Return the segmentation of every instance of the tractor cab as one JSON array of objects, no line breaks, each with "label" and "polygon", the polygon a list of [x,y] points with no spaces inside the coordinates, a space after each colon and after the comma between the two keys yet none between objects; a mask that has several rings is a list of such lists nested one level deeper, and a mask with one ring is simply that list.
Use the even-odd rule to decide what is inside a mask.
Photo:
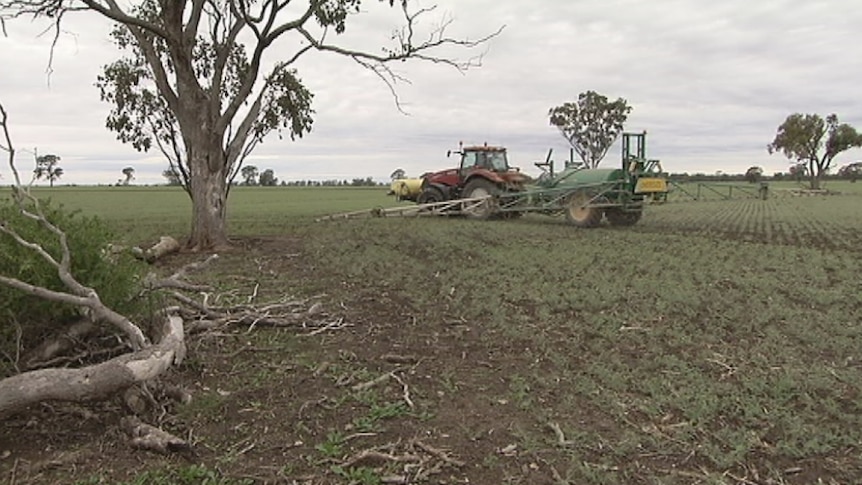
[{"label": "tractor cab", "polygon": [[502,173],[508,172],[509,168],[507,156],[505,147],[481,146],[463,148],[458,152],[461,156],[460,170],[462,175],[468,175],[474,171],[479,170],[488,170],[493,172]]},{"label": "tractor cab", "polygon": [[521,173],[519,169],[510,167],[508,161],[506,147],[485,145],[465,146],[462,143],[457,151],[447,151],[447,156],[460,155],[460,162],[458,167],[436,172],[427,173],[422,176],[422,190],[418,197],[418,203],[428,203],[445,201],[465,197],[472,191],[468,189],[481,183],[487,193],[499,191],[522,190],[525,183],[529,182],[529,177]]}]

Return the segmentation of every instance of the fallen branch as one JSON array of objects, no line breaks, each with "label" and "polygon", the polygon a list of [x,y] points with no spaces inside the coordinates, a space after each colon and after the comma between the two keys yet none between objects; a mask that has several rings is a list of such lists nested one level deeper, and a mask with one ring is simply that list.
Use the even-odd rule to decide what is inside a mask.
[{"label": "fallen branch", "polygon": [[139,382],[149,380],[161,374],[172,365],[181,363],[186,353],[182,319],[173,316],[166,319],[161,341],[157,344],[140,351],[122,355],[101,363],[78,369],[59,368],[36,370],[16,375],[0,381],[0,420],[32,404],[47,400],[55,400],[80,402],[101,399]]},{"label": "fallen branch", "polygon": [[392,377],[392,373],[385,373],[370,381],[363,382],[355,385],[351,388],[354,392],[358,392],[366,390],[378,384],[382,383],[386,381]]},{"label": "fallen branch", "polygon": [[394,364],[410,364],[410,365],[418,363],[418,358],[413,355],[385,354],[379,358],[383,361]]},{"label": "fallen branch", "polygon": [[557,444],[564,447],[573,445],[576,442],[569,440],[567,440],[562,430],[558,424],[553,422],[549,422],[548,426],[555,434],[557,438]]},{"label": "fallen branch", "polygon": [[180,245],[177,240],[170,236],[162,236],[158,243],[145,250],[139,247],[134,247],[130,250],[134,256],[147,262],[152,263],[161,258],[169,254],[175,253],[180,250]]},{"label": "fallen branch", "polygon": [[342,328],[346,326],[343,322],[343,317],[333,321],[327,324],[326,325],[304,335],[313,336],[324,332],[329,330],[338,329]]},{"label": "fallen branch", "polygon": [[379,451],[375,449],[364,450],[340,465],[343,467],[366,466],[375,467],[387,462],[416,462],[420,461],[420,457],[413,455],[395,455]]},{"label": "fallen branch", "polygon": [[391,375],[393,379],[394,379],[402,385],[403,393],[403,399],[411,409],[414,408],[414,404],[410,398],[409,387],[398,375],[393,372]]},{"label": "fallen branch", "polygon": [[132,438],[131,445],[136,448],[154,451],[159,453],[166,454],[173,452],[188,452],[192,451],[191,446],[185,441],[165,431],[148,424],[144,423],[134,416],[128,416],[121,419],[121,426]]},{"label": "fallen branch", "polygon": [[418,440],[413,440],[413,445],[430,454],[436,457],[442,461],[448,464],[458,467],[463,467],[467,463],[453,458],[449,456],[447,452],[433,447],[422,442]]}]

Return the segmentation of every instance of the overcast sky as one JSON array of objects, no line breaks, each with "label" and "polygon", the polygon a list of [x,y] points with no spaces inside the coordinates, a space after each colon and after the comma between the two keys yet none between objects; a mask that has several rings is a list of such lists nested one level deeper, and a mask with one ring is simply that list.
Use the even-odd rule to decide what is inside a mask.
[{"label": "overcast sky", "polygon": [[[246,162],[262,170],[272,168],[281,180],[368,177],[384,180],[398,167],[413,176],[457,163],[445,155],[460,142],[497,144],[509,147],[510,162],[535,175],[534,165],[552,148],[559,163],[569,155],[566,142],[548,122],[548,108],[576,99],[578,94],[591,89],[612,98],[624,97],[633,108],[625,129],[648,132],[648,156],[661,159],[666,171],[743,173],[749,165],[761,165],[767,173],[786,170],[789,162],[781,155],[768,155],[766,148],[781,123],[791,112],[834,114],[862,130],[862,11],[857,0],[528,0],[437,0],[438,8],[419,26],[429,28],[444,15],[453,18],[450,35],[477,38],[505,25],[503,32],[487,45],[482,67],[463,74],[439,64],[405,63],[394,67],[412,82],[396,86],[407,115],[399,112],[387,87],[378,78],[346,58],[324,53],[309,53],[297,65],[302,80],[314,93],[314,130],[299,141],[269,137]],[[91,14],[70,15],[54,55],[52,75],[47,75],[51,35],[38,36],[45,24],[19,20],[7,23],[8,38],[0,38],[0,100],[7,110],[20,165],[32,164],[32,149],[61,156],[65,183],[110,184],[120,179],[123,167],[134,166],[138,183],[161,183],[166,163],[158,152],[140,153],[116,140],[103,124],[111,106],[101,102],[94,83],[101,67],[119,55],[107,36],[110,25]],[[377,49],[386,43],[398,21],[397,10],[367,0],[342,42]],[[862,159],[862,150],[839,155],[836,166]],[[286,57],[295,52],[288,39],[271,52]],[[619,163],[617,147],[605,159],[606,166]],[[0,176],[8,180],[8,168],[2,166]],[[464,58],[482,51],[455,53]]]}]

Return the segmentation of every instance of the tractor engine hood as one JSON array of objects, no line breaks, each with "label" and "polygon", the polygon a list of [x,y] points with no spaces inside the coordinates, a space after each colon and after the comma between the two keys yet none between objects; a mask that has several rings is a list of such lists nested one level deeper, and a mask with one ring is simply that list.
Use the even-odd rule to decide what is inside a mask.
[{"label": "tractor engine hood", "polygon": [[447,169],[439,171],[433,172],[426,172],[419,177],[422,179],[433,179],[441,177],[448,177],[457,176],[460,170],[452,168],[454,169]]}]

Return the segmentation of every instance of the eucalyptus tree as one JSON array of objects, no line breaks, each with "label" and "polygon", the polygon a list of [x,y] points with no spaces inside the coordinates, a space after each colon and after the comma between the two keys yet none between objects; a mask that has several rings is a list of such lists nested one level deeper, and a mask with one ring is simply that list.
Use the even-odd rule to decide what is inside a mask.
[{"label": "eucalyptus tree", "polygon": [[610,148],[622,132],[627,117],[632,109],[622,97],[610,102],[607,97],[594,91],[588,91],[580,94],[576,102],[567,102],[549,110],[549,120],[551,125],[557,127],[561,134],[569,143],[588,168],[595,168],[605,156]]},{"label": "eucalyptus tree", "polygon": [[[295,67],[297,61],[310,52],[324,52],[342,56],[372,71],[391,88],[402,78],[389,67],[391,63],[414,59],[448,65],[462,71],[481,64],[481,54],[461,60],[451,57],[451,47],[470,49],[482,46],[503,29],[474,39],[454,38],[446,33],[452,18],[444,18],[423,32],[419,20],[434,12],[434,7],[414,8],[409,0],[305,0],[141,0],[133,2],[110,0],[0,0],[0,11],[8,17],[38,16],[53,19],[59,34],[61,20],[71,13],[104,17],[116,23],[111,37],[126,56],[107,66],[97,80],[102,99],[115,105],[106,122],[121,140],[144,152],[156,146],[168,159],[172,173],[177,173],[192,202],[192,225],[188,246],[194,249],[206,249],[227,244],[226,209],[231,182],[241,170],[242,162],[270,132],[296,139],[312,130],[312,93],[305,87]],[[393,44],[374,51],[353,48],[335,41],[368,3],[399,9],[404,22],[391,35]],[[265,54],[278,56],[277,61],[268,65]]]},{"label": "eucalyptus tree", "polygon": [[862,147],[862,134],[849,124],[839,122],[838,116],[834,114],[828,115],[825,119],[816,114],[807,114],[795,113],[788,116],[778,128],[774,141],[767,146],[769,153],[782,152],[787,158],[795,161],[798,171],[800,166],[807,169],[811,189],[819,189],[821,179],[832,167],[832,162],[837,155],[852,148]]}]

